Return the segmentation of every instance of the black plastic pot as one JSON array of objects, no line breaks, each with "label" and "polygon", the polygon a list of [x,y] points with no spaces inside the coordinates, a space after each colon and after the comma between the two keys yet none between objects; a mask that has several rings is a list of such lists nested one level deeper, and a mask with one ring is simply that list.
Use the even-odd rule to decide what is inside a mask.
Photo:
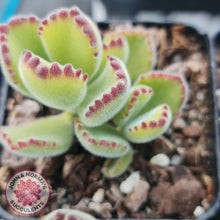
[{"label": "black plastic pot", "polygon": [[[214,173],[216,177],[214,180],[216,189],[215,198],[216,199],[208,211],[198,218],[198,220],[215,220],[220,219],[218,215],[220,213],[219,209],[220,195],[220,151],[219,146],[220,148],[219,141],[220,143],[219,134],[219,127],[217,119],[217,108],[214,103],[216,99],[215,95],[216,83],[216,76],[212,70],[211,72],[211,65],[209,67],[211,75],[209,80],[210,90],[210,100],[212,100],[212,104],[210,107],[213,114],[213,120],[211,129],[213,134],[214,141],[213,151],[216,157],[211,159],[210,161],[213,167],[212,168]],[[0,95],[1,93],[0,102],[0,125],[4,123],[5,107],[9,88],[6,83],[1,73],[0,78]],[[189,32],[195,33],[204,44],[204,48],[207,52],[207,56],[211,64],[210,44],[207,35],[203,34],[198,30],[193,27],[186,26]],[[0,217],[6,220],[26,220],[24,219],[31,220],[37,219],[39,218],[24,217],[20,217],[14,216],[8,213],[0,206]],[[143,23],[141,24],[147,27],[151,26],[171,28],[170,27],[175,24],[163,23]],[[104,30],[109,27],[109,23],[99,23],[99,27]],[[150,220],[149,218],[144,220]],[[133,23],[136,24],[136,22]]]},{"label": "black plastic pot", "polygon": [[212,65],[213,71],[216,76],[216,80],[215,85],[216,83],[216,88],[220,88],[220,76],[218,72],[219,71],[217,71],[220,66],[220,63],[218,59],[217,61],[217,56],[219,56],[220,50],[220,31],[218,31],[214,36],[211,41],[211,49],[212,61],[213,61]]},{"label": "black plastic pot", "polygon": [[[210,52],[211,56],[213,77],[213,93],[216,94],[216,89],[220,88],[220,75],[218,71],[218,70],[220,67],[220,61],[216,59],[218,58],[216,57],[220,55],[220,31],[219,31],[212,37],[211,42]],[[215,105],[215,111],[216,121],[215,119],[216,125],[216,140],[218,144],[219,147],[220,145],[220,124],[219,120],[220,116],[220,111],[219,106]],[[217,201],[219,208],[220,206],[220,199],[218,195],[218,201]],[[220,211],[218,211],[218,215],[216,219],[220,219]],[[217,99],[215,99],[215,103],[217,103]],[[218,164],[220,163],[218,160]],[[219,174],[219,169],[218,172]]]}]

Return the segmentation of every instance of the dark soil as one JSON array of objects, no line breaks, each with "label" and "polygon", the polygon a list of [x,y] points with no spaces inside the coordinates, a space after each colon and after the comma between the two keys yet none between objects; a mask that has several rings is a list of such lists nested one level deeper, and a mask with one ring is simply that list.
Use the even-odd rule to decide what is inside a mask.
[{"label": "dark soil", "polygon": [[[193,218],[200,214],[199,210],[207,211],[215,200],[217,188],[216,165],[212,103],[210,83],[211,72],[207,46],[205,39],[192,29],[181,25],[177,25],[169,27],[159,27],[153,26],[149,27],[149,33],[154,37],[158,51],[158,58],[156,68],[175,73],[184,73],[190,85],[190,98],[181,115],[175,118],[170,128],[163,137],[149,143],[134,146],[136,152],[132,163],[128,171],[119,178],[107,179],[101,174],[101,169],[104,159],[92,155],[84,151],[78,142],[74,141],[72,148],[65,154],[57,157],[49,158],[29,159],[18,157],[2,149],[1,157],[0,178],[0,203],[7,211],[15,215],[8,205],[5,199],[5,188],[8,178],[18,171],[25,169],[35,170],[41,173],[50,184],[52,193],[48,205],[37,216],[42,216],[58,208],[72,208],[82,210],[100,218],[163,218],[167,217],[182,218]],[[56,110],[49,109],[33,101],[23,97],[14,91],[7,103],[7,116],[6,123],[12,125],[34,120],[37,117],[50,114],[57,114]],[[120,192],[120,185],[128,176],[136,171],[140,173],[140,178],[131,192],[127,194]],[[164,154],[170,158],[168,166],[162,167],[153,165],[149,162],[152,157],[160,153]]]}]

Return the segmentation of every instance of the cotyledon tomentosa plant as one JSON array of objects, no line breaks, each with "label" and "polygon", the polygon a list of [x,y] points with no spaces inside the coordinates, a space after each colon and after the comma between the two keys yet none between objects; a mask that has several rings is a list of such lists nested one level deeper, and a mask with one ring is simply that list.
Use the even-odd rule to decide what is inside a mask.
[{"label": "cotyledon tomentosa plant", "polygon": [[26,124],[15,127],[4,126],[0,128],[0,140],[6,148],[19,155],[29,157],[53,156],[63,153],[69,149],[73,140],[74,133],[85,149],[96,155],[110,158],[105,162],[102,172],[109,177],[114,177],[123,173],[131,162],[133,153],[129,141],[135,143],[142,143],[151,141],[165,132],[169,126],[173,117],[180,109],[187,100],[187,86],[183,76],[165,73],[161,71],[150,72],[155,62],[155,51],[148,33],[145,29],[135,28],[128,30],[116,32],[109,34],[102,41],[100,33],[95,24],[82,12],[77,7],[69,9],[62,9],[49,15],[45,20],[41,21],[35,17],[15,17],[6,24],[0,26],[1,64],[3,73],[11,86],[23,94],[40,102],[47,106],[65,111],[57,116],[51,116]]}]

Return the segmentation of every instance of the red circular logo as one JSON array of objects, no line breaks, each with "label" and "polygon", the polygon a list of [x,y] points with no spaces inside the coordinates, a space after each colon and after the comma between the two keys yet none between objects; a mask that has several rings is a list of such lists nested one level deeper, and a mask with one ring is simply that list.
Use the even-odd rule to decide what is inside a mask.
[{"label": "red circular logo", "polygon": [[25,215],[31,215],[36,213],[42,210],[47,204],[49,199],[50,193],[50,188],[48,183],[44,177],[39,173],[34,171],[27,170],[23,170],[23,171],[18,172],[10,178],[6,186],[5,194],[8,203],[12,209],[20,214]]}]

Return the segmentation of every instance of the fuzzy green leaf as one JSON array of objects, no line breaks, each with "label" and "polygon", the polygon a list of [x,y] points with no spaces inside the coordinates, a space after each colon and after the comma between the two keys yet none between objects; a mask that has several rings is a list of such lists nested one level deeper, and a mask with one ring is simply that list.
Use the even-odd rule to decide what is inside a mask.
[{"label": "fuzzy green leaf", "polygon": [[123,174],[128,168],[133,158],[133,152],[131,149],[128,153],[120,158],[114,159],[108,159],[106,160],[102,169],[102,173],[107,177],[110,178],[114,178],[119,176]]},{"label": "fuzzy green leaf", "polygon": [[82,68],[84,72],[89,74],[89,80],[94,76],[100,64],[102,56],[102,44],[100,35],[97,28],[93,22],[82,12],[77,8],[75,7],[70,10],[68,9],[64,9],[60,10],[54,14],[49,15],[48,18],[43,21],[39,29],[40,31],[39,33],[42,39],[44,45],[48,53],[51,60],[56,61],[63,65],[68,63],[72,64],[74,68]]},{"label": "fuzzy green leaf", "polygon": [[78,114],[82,122],[87,126],[91,127],[98,126],[106,122],[110,119],[122,108],[126,101],[129,95],[130,83],[130,79],[126,68],[122,62],[118,58],[109,56],[107,59],[108,60],[105,68],[102,74],[88,89],[87,95],[85,100],[80,105],[78,109]]},{"label": "fuzzy green leaf", "polygon": [[58,209],[48,214],[44,219],[45,220],[95,220],[97,219],[88,214],[81,211],[69,209]]},{"label": "fuzzy green leaf", "polygon": [[37,34],[39,22],[38,22],[37,18],[33,17],[26,18],[20,17],[16,17],[11,19],[7,25],[0,25],[0,49],[1,47],[0,57],[2,69],[5,76],[8,81],[13,88],[26,95],[31,96],[23,84],[20,78],[18,70],[18,66],[19,60],[23,50],[27,49],[32,51],[43,58],[47,59],[47,56],[42,45],[40,38]]},{"label": "fuzzy green leaf", "polygon": [[143,143],[148,142],[156,138],[162,134],[167,130],[170,125],[172,118],[172,114],[170,108],[166,105],[161,105],[157,107],[146,113],[145,114],[140,116],[134,120],[125,127],[124,132],[125,136],[132,142],[137,143]]},{"label": "fuzzy green leaf", "polygon": [[130,149],[130,144],[120,136],[120,134],[112,127],[106,124],[98,127],[92,128],[87,127],[81,123],[78,119],[75,119],[75,133],[78,139],[84,148],[88,151],[95,155],[104,157],[109,158],[115,158],[120,157],[126,154]]},{"label": "fuzzy green leaf", "polygon": [[154,95],[149,102],[147,106],[143,109],[141,113],[144,113],[152,109],[161,104],[165,103],[170,106],[173,115],[174,115],[183,107],[186,102],[188,98],[188,88],[186,83],[183,77],[179,75],[170,74],[161,72],[152,72],[150,73],[141,75],[136,82],[136,84],[143,84],[149,86],[153,89],[154,93]]},{"label": "fuzzy green leaf", "polygon": [[77,70],[73,69],[72,65],[68,64],[65,66],[61,66],[57,63],[50,63],[34,55],[29,51],[25,51],[21,59],[19,64],[19,68],[21,76],[23,82],[26,87],[35,98],[47,106],[63,110],[68,110],[70,111],[77,106],[82,102],[86,94],[87,86],[87,74],[82,74],[80,69]]},{"label": "fuzzy green leaf", "polygon": [[121,36],[123,37],[117,37],[114,39],[110,39],[112,40],[108,41],[104,39],[103,50],[103,56],[101,64],[99,68],[99,70],[97,76],[99,76],[103,71],[106,65],[107,60],[107,56],[114,56],[121,59],[124,63],[126,63],[128,58],[129,52],[129,48],[128,43],[125,37]]},{"label": "fuzzy green leaf", "polygon": [[113,119],[115,124],[119,126],[123,126],[130,121],[135,118],[142,109],[148,103],[151,98],[153,94],[153,90],[151,88],[144,85],[137,85],[132,88],[130,92],[130,95],[127,102],[119,113]]},{"label": "fuzzy green leaf", "polygon": [[41,119],[35,121],[27,124],[21,125],[14,127],[9,127],[5,126],[0,128],[0,140],[4,147],[16,154],[23,156],[35,158],[36,157],[55,156],[60,154],[68,150],[71,145],[73,138],[73,116],[69,113],[62,113],[62,114]]},{"label": "fuzzy green leaf", "polygon": [[140,29],[142,30],[136,29],[131,29],[133,30],[129,30],[113,33],[107,36],[106,40],[114,39],[113,38],[121,36],[125,36],[128,42],[129,46],[129,55],[128,60],[126,63],[127,68],[131,78],[132,83],[136,80],[139,75],[147,72],[152,69],[155,61],[155,52],[151,41],[149,35],[147,31]]}]

